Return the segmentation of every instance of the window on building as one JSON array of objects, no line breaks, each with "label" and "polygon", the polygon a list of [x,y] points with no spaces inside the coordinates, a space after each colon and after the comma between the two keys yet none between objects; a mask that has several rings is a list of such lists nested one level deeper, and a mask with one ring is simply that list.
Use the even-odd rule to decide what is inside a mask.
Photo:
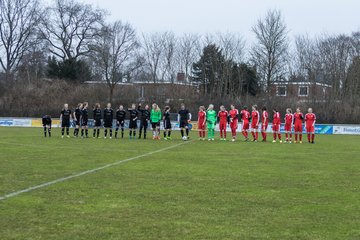
[{"label": "window on building", "polygon": [[300,86],[299,89],[299,94],[297,95],[302,96],[308,96],[308,92],[309,90],[308,86]]},{"label": "window on building", "polygon": [[286,86],[277,86],[276,91],[277,96],[286,96],[287,94],[287,90]]}]

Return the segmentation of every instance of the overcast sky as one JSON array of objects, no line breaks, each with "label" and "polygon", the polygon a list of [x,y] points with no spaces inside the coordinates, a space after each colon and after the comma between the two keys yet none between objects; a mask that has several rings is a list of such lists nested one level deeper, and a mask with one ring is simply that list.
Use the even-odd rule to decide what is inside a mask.
[{"label": "overcast sky", "polygon": [[333,34],[334,33],[349,33],[360,30],[360,0],[215,0],[100,0],[83,0],[83,1],[108,10],[111,15],[109,20],[121,20],[130,22],[139,32],[150,32],[165,31],[169,30],[179,34],[186,32],[203,34],[205,33],[230,32],[241,33],[247,41],[252,40],[251,26],[253,26],[257,19],[265,15],[268,9],[280,9],[290,31],[290,36],[302,33],[307,33],[311,36],[323,33]]}]

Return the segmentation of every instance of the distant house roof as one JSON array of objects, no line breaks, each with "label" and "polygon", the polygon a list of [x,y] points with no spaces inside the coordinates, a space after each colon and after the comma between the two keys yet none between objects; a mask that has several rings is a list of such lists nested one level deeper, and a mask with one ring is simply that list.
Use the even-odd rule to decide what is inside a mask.
[{"label": "distant house roof", "polygon": [[276,85],[311,85],[313,84],[318,86],[327,87],[331,88],[332,86],[328,84],[317,82],[301,81],[295,82],[291,82],[285,81],[283,82],[274,82],[271,84]]},{"label": "distant house roof", "polygon": [[[158,84],[165,85],[193,85],[192,83],[180,82],[176,81],[172,82],[160,82],[160,81],[155,83],[151,81],[133,81],[129,82],[118,82],[117,85],[130,85],[128,86],[135,85],[160,85]],[[83,83],[90,84],[105,84],[108,82],[104,81],[86,81]]]}]

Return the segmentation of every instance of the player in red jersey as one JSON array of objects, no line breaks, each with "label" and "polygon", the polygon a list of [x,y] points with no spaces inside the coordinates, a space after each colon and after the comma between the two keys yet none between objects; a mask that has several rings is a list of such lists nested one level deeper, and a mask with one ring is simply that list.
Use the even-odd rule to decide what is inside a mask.
[{"label": "player in red jersey", "polygon": [[292,113],[291,107],[286,109],[285,122],[285,131],[286,143],[292,143],[292,129],[294,117]]},{"label": "player in red jersey", "polygon": [[251,132],[253,137],[253,141],[256,142],[257,142],[258,138],[258,130],[259,126],[260,116],[257,105],[253,105],[252,107],[252,111],[251,118],[252,119],[251,126]]},{"label": "player in red jersey", "polygon": [[247,106],[244,106],[243,109],[240,114],[241,115],[242,123],[242,134],[243,134],[245,138],[245,142],[246,141],[250,140],[248,139],[249,123],[251,118],[250,114],[247,109]]},{"label": "player in red jersey", "polygon": [[228,113],[223,105],[221,106],[220,107],[220,111],[218,113],[218,118],[220,134],[220,140],[222,140],[226,141],[226,129],[228,121],[229,114]]},{"label": "player in red jersey", "polygon": [[302,113],[301,112],[300,108],[297,108],[296,111],[296,113],[294,113],[294,125],[295,139],[295,143],[297,143],[299,139],[299,144],[300,143],[302,143],[302,126],[304,117]]},{"label": "player in red jersey", "polygon": [[230,128],[231,128],[232,136],[232,141],[235,141],[236,137],[236,132],[238,125],[239,112],[238,109],[236,109],[234,104],[230,105],[231,109],[229,112]]},{"label": "player in red jersey", "polygon": [[275,109],[273,109],[273,114],[274,112],[273,119],[273,124],[272,128],[273,132],[273,139],[274,137],[273,143],[275,143],[276,141],[277,136],[280,141],[280,143],[282,143],[280,129],[281,122],[280,117],[280,113]]},{"label": "player in red jersey", "polygon": [[206,119],[206,113],[204,105],[199,107],[198,118],[198,126],[199,136],[199,140],[205,140],[205,135]]},{"label": "player in red jersey", "polygon": [[314,144],[315,134],[315,128],[316,116],[313,112],[312,108],[310,108],[309,107],[308,112],[305,116],[305,125],[308,138],[308,142]]},{"label": "player in red jersey", "polygon": [[266,107],[263,107],[262,110],[261,127],[261,131],[263,140],[261,141],[266,142],[267,133],[266,133],[268,126],[269,120],[268,113]]}]

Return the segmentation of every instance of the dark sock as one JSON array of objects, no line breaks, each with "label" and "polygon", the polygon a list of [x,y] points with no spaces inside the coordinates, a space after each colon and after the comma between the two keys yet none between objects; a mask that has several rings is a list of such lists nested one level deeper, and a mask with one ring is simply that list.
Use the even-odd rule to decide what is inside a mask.
[{"label": "dark sock", "polygon": [[172,136],[171,135],[171,131],[168,131],[168,137]]},{"label": "dark sock", "polygon": [[118,130],[118,128],[116,128],[115,131],[115,138],[117,138]]},{"label": "dark sock", "polygon": [[181,134],[182,138],[184,135],[184,131],[185,130],[181,129]]},{"label": "dark sock", "polygon": [[44,134],[45,138],[47,134],[47,130],[45,126],[44,128]]},{"label": "dark sock", "polygon": [[131,138],[132,134],[132,130],[129,131],[129,135]]},{"label": "dark sock", "polygon": [[100,129],[97,129],[97,139],[99,137],[100,133]]},{"label": "dark sock", "polygon": [[189,133],[189,129],[186,129],[186,134],[188,137]]},{"label": "dark sock", "polygon": [[62,137],[64,134],[65,129],[63,127],[61,130]]},{"label": "dark sock", "polygon": [[133,135],[135,138],[136,134],[136,130],[133,131]]},{"label": "dark sock", "polygon": [[112,137],[112,129],[108,130],[110,131],[110,137]]},{"label": "dark sock", "polygon": [[88,136],[88,129],[85,129],[85,134],[87,138]]},{"label": "dark sock", "polygon": [[121,128],[121,133],[123,139],[124,133],[124,128]]},{"label": "dark sock", "polygon": [[81,129],[81,136],[85,135],[84,134],[84,129]]},{"label": "dark sock", "polygon": [[48,134],[50,138],[51,136],[51,128],[48,128]]},{"label": "dark sock", "polygon": [[69,128],[66,128],[66,134],[69,135]]},{"label": "dark sock", "polygon": [[107,137],[107,131],[109,130],[105,129],[104,132],[104,136]]},{"label": "dark sock", "polygon": [[93,133],[93,137],[95,137],[97,129],[94,128]]},{"label": "dark sock", "polygon": [[164,134],[164,138],[166,138],[166,131],[164,131],[163,136]]}]

